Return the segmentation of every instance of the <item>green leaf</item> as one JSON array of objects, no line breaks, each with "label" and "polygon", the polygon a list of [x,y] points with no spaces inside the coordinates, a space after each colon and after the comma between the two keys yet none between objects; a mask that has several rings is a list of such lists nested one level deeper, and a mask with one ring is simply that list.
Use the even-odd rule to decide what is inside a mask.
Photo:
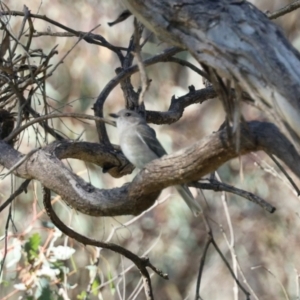
[{"label": "green leaf", "polygon": [[6,287],[10,286],[11,282],[6,280],[2,280],[1,285],[4,285],[2,286]]},{"label": "green leaf", "polygon": [[27,254],[28,261],[30,262],[35,259],[34,258],[38,257],[38,250],[41,242],[41,238],[39,234],[37,233],[36,233],[32,235],[25,244],[24,249]]},{"label": "green leaf", "polygon": [[92,284],[92,293],[96,296],[98,293],[98,289],[99,291],[98,287],[100,286],[100,281],[98,275],[94,280]]},{"label": "green leaf", "polygon": [[[109,287],[110,285],[110,289],[113,296],[114,295],[116,290],[115,286],[113,281],[111,281]],[[108,280],[111,280],[112,279],[112,275],[110,271],[108,273]]]},{"label": "green leaf", "polygon": [[81,300],[86,298],[86,294],[87,296],[86,291],[82,291],[78,296],[77,294],[77,299]]},{"label": "green leaf", "polygon": [[38,298],[38,300],[52,300],[55,298],[52,296],[52,292],[50,288],[48,287],[50,286],[47,286],[43,288],[41,294]]}]

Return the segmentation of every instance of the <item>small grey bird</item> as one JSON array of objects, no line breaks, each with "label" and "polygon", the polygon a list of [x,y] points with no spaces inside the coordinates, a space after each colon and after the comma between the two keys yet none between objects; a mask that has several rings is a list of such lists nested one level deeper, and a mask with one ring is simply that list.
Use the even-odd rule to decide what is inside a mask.
[{"label": "small grey bird", "polygon": [[[110,114],[110,116],[117,119],[116,123],[120,140],[120,146],[127,159],[135,166],[140,169],[141,169],[148,163],[167,154],[163,147],[157,139],[155,131],[148,125],[143,117],[136,112],[124,109],[115,114]],[[196,216],[200,215],[201,209],[200,204],[197,203],[186,185],[175,185],[176,189],[194,214]]]}]

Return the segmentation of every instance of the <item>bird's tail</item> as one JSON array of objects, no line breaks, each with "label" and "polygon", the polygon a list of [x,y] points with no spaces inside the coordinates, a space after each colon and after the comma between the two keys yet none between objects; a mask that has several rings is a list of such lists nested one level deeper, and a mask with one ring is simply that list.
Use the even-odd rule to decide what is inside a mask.
[{"label": "bird's tail", "polygon": [[188,187],[185,185],[176,185],[175,187],[178,192],[189,207],[190,209],[196,217],[199,216],[202,211],[202,209],[200,205],[194,198]]}]

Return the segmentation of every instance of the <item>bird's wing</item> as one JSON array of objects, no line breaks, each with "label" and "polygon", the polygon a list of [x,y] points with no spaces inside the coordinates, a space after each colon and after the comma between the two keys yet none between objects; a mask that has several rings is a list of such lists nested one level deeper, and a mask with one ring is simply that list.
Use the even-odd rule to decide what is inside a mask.
[{"label": "bird's wing", "polygon": [[167,154],[163,147],[158,140],[157,141],[155,130],[148,126],[149,125],[144,125],[140,124],[142,125],[137,125],[137,132],[138,136],[142,141],[145,144],[159,157],[161,157]]}]

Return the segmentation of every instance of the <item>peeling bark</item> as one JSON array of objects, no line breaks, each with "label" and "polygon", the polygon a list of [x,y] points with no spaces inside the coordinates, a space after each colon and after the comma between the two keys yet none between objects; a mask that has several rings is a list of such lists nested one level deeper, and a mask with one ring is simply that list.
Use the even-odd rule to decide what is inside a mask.
[{"label": "peeling bark", "polygon": [[247,1],[239,0],[219,0],[215,1],[199,0],[180,1],[176,0],[126,0],[122,1],[136,17],[162,40],[188,50],[194,56],[198,62],[211,67],[222,77],[228,79],[237,84],[254,99],[262,99],[271,105],[294,132],[300,137],[300,55],[288,41],[277,25],[270,21],[267,16]]}]

